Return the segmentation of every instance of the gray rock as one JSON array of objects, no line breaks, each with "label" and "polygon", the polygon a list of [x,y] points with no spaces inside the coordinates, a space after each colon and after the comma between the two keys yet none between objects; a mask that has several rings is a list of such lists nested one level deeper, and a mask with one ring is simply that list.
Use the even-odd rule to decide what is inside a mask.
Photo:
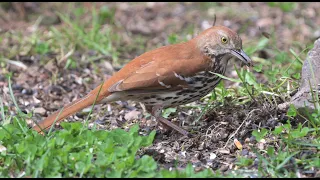
[{"label": "gray rock", "polygon": [[[314,112],[318,107],[319,109],[318,104],[314,102],[314,98],[316,98],[312,95],[316,95],[316,90],[319,95],[320,85],[320,38],[314,42],[314,48],[308,52],[308,55],[303,65],[301,75],[301,81],[299,89],[297,93],[291,98],[290,102],[285,103],[278,105],[279,109],[286,110],[287,110],[290,104],[293,104],[301,114],[305,114],[307,112],[311,113]],[[318,98],[320,97],[315,97]]]},{"label": "gray rock", "polygon": [[317,94],[316,93],[315,91],[319,91],[320,83],[320,39],[317,39],[314,44],[314,48],[310,51],[309,52],[307,58],[304,62],[302,69],[301,76],[301,82],[299,90],[291,99],[292,104],[297,108],[300,113],[304,113],[305,109],[306,110],[310,112],[313,112],[316,108],[317,103],[314,103],[314,99],[313,95]]}]

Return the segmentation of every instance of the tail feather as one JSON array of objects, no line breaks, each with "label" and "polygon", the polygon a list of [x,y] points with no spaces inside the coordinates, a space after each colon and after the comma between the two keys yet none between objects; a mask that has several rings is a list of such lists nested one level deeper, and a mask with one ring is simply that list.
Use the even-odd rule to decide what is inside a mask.
[{"label": "tail feather", "polygon": [[56,121],[56,123],[85,108],[91,105],[96,101],[95,105],[96,104],[99,103],[102,99],[108,95],[108,94],[101,92],[99,93],[101,86],[98,86],[98,87],[91,91],[89,94],[82,98],[76,100],[64,106],[63,109],[59,110],[55,112],[39,123],[32,128],[38,132],[39,132],[43,131],[40,129],[46,129],[50,128],[52,124]]}]

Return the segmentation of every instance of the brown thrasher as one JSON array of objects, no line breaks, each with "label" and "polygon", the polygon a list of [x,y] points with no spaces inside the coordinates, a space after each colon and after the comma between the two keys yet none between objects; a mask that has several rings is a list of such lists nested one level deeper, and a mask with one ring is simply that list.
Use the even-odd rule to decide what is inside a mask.
[{"label": "brown thrasher", "polygon": [[246,55],[242,49],[242,41],[238,34],[226,27],[222,26],[213,26],[187,42],[161,47],[143,54],[135,58],[110,78],[90,92],[84,97],[68,104],[61,111],[57,111],[32,128],[39,132],[43,129],[49,128],[55,121],[58,122],[71,115],[95,103],[103,103],[121,100],[132,100],[141,102],[145,104],[147,110],[158,120],[167,126],[169,126],[184,135],[189,135],[187,131],[169,121],[161,116],[162,109],[167,107],[190,103],[206,95],[215,88],[221,79],[220,77],[212,73],[224,74],[228,60],[234,56],[241,60],[247,65],[251,65],[251,59]]}]

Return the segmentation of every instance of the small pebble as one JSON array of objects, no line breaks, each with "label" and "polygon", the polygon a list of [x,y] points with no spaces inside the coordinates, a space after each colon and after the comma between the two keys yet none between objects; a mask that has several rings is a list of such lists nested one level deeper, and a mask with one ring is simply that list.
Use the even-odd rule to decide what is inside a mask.
[{"label": "small pebble", "polygon": [[226,158],[226,160],[225,161],[229,163],[234,163],[232,162],[236,161],[236,158]]},{"label": "small pebble", "polygon": [[225,171],[229,170],[228,169],[228,166],[226,165],[224,165],[220,167],[219,170],[224,172]]},{"label": "small pebble", "polygon": [[98,120],[96,120],[95,123],[101,125],[105,125],[106,123],[106,121]]},{"label": "small pebble", "polygon": [[213,160],[217,157],[215,153],[210,153],[210,155],[209,159],[212,160]]},{"label": "small pebble", "polygon": [[198,150],[203,150],[204,148],[204,142],[203,142],[199,145]]},{"label": "small pebble", "polygon": [[5,77],[4,76],[0,74],[0,81],[5,81]]},{"label": "small pebble", "polygon": [[250,152],[246,149],[243,149],[241,153],[242,156],[248,155],[249,153]]},{"label": "small pebble", "polygon": [[230,154],[230,150],[228,149],[218,149],[217,151],[222,154]]},{"label": "small pebble", "polygon": [[249,158],[256,158],[257,157],[255,153],[251,152],[249,152]]},{"label": "small pebble", "polygon": [[266,140],[265,139],[261,139],[260,142],[261,143],[265,144],[266,142]]},{"label": "small pebble", "polygon": [[22,92],[22,94],[29,95],[33,95],[33,90],[31,89],[23,89]]},{"label": "small pebble", "polygon": [[20,93],[23,89],[23,87],[21,85],[17,84],[13,84],[12,86],[12,90],[16,91],[20,91]]},{"label": "small pebble", "polygon": [[258,149],[260,150],[264,150],[264,144],[262,143],[258,143],[257,146]]},{"label": "small pebble", "polygon": [[45,115],[46,111],[44,108],[40,107],[38,108],[36,108],[34,109],[34,113],[42,115]]},{"label": "small pebble", "polygon": [[256,138],[253,136],[250,137],[250,142],[252,142],[256,141]]}]

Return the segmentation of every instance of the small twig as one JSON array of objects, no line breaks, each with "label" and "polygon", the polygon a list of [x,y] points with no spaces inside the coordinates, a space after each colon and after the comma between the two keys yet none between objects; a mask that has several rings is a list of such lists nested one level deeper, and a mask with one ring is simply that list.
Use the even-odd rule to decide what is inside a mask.
[{"label": "small twig", "polygon": [[19,67],[23,69],[24,70],[26,70],[28,67],[26,65],[19,61],[9,60],[11,59],[2,58],[4,61],[8,63]]},{"label": "small twig", "polygon": [[31,32],[34,32],[38,30],[39,26],[42,21],[44,17],[43,16],[39,16],[35,22],[32,26],[28,28]]},{"label": "small twig", "polygon": [[261,93],[275,96],[280,97],[282,96],[273,92],[264,91],[260,91]]},{"label": "small twig", "polygon": [[213,26],[215,26],[216,20],[216,14],[214,14],[214,17]]},{"label": "small twig", "polygon": [[149,113],[146,109],[145,105],[143,103],[139,102],[140,105],[144,113],[148,112]]},{"label": "small twig", "polygon": [[231,164],[232,166],[232,164],[222,161],[216,161],[222,164],[230,166]]},{"label": "small twig", "polygon": [[5,120],[4,107],[3,102],[1,96],[0,97],[0,108],[2,121],[4,122]]},{"label": "small twig", "polygon": [[111,55],[102,55],[104,56],[96,57],[90,60],[94,62],[95,61],[97,61],[105,59],[108,61],[111,61],[112,64],[113,60],[113,59]]},{"label": "small twig", "polygon": [[234,137],[240,129],[244,123],[245,121],[246,123],[246,120],[250,117],[253,112],[257,110],[262,111],[259,109],[255,109],[251,111],[250,111],[246,118],[245,119],[237,129],[228,139],[224,147],[222,148],[226,148],[226,145],[227,147],[229,140],[230,142],[230,139]]},{"label": "small twig", "polygon": [[74,52],[74,48],[72,49],[66,54],[58,61],[58,65],[59,65],[64,61],[68,59]]}]

